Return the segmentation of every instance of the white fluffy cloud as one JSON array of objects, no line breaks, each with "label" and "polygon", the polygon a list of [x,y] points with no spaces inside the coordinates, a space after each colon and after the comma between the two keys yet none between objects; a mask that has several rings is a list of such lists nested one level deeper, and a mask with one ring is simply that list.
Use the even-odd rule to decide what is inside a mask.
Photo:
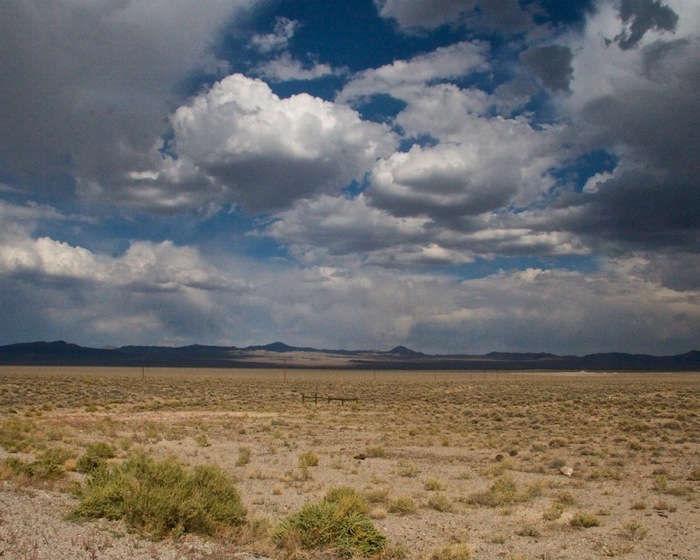
[{"label": "white fluffy cloud", "polygon": [[439,218],[444,215],[457,216],[478,214],[504,206],[514,194],[520,178],[512,173],[518,170],[500,165],[485,166],[478,152],[453,144],[442,144],[431,148],[412,147],[409,152],[395,154],[377,164],[373,172],[369,196],[373,203],[398,215],[425,215]]},{"label": "white fluffy cloud", "polygon": [[409,130],[444,138],[446,142],[430,147],[413,146],[408,152],[395,154],[377,164],[373,171],[368,195],[374,204],[398,215],[427,215],[437,219],[453,218],[490,212],[509,205],[526,206],[547,193],[554,183],[550,170],[564,159],[566,153],[554,150],[559,132],[557,128],[534,129],[524,119],[489,119],[467,113],[457,114],[451,122],[445,120],[432,121],[428,110],[422,111],[412,106],[409,114],[399,116],[397,120],[406,123]]},{"label": "white fluffy cloud", "polygon": [[175,111],[171,119],[174,135],[171,148],[177,152],[177,163],[167,157],[160,162],[160,169],[141,171],[131,175],[133,191],[157,187],[156,194],[170,183],[176,191],[189,183],[177,171],[182,170],[192,174],[192,194],[197,195],[198,182],[208,184],[215,199],[240,205],[253,212],[278,211],[288,207],[296,200],[328,192],[337,192],[353,180],[361,180],[378,158],[394,150],[396,139],[385,126],[363,121],[353,109],[304,94],[281,99],[262,81],[235,74],[222,80]]},{"label": "white fluffy cloud", "polygon": [[441,47],[432,52],[417,56],[409,60],[399,60],[382,67],[361,72],[350,81],[338,95],[338,100],[344,102],[381,93],[389,94],[396,98],[404,100],[415,94],[417,89],[422,88],[429,82],[458,78],[479,70],[484,70],[488,48],[485,43],[477,42],[462,42],[446,47]]},{"label": "white fluffy cloud", "polygon": [[0,248],[0,274],[7,275],[15,274],[40,275],[49,278],[88,282],[114,286],[126,287],[138,291],[169,291],[189,288],[201,290],[231,290],[240,288],[236,281],[227,279],[221,272],[204,262],[196,250],[192,248],[175,246],[172,242],[132,242],[125,254],[119,257],[111,257],[46,237],[33,238],[28,237],[4,243]]}]

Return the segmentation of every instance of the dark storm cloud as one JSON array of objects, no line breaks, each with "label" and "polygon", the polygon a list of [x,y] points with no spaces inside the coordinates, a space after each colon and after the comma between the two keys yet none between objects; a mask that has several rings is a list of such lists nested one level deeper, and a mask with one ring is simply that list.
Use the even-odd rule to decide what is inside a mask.
[{"label": "dark storm cloud", "polygon": [[615,40],[623,50],[635,47],[647,32],[652,29],[659,31],[675,31],[678,21],[678,15],[669,7],[656,0],[622,0],[619,13],[622,20],[629,27],[615,37]]},{"label": "dark storm cloud", "polygon": [[540,79],[544,86],[553,91],[569,91],[570,83],[573,73],[573,69],[571,65],[573,55],[569,47],[558,45],[550,45],[552,46],[539,47],[533,48],[523,52],[520,57],[521,61]]},{"label": "dark storm cloud", "polygon": [[577,195],[575,201],[576,210],[560,225],[575,233],[590,237],[592,245],[600,245],[612,254],[621,254],[632,249],[654,250],[683,247],[692,250],[700,247],[700,200],[697,182],[681,182],[668,173],[666,180],[645,170],[634,169],[623,173],[601,184],[598,193]]},{"label": "dark storm cloud", "polygon": [[533,27],[532,10],[525,8],[516,0],[414,0],[407,2],[400,0],[374,0],[382,17],[393,19],[404,30],[412,31],[436,28],[446,24],[461,24],[476,28],[513,32],[523,32]]},{"label": "dark storm cloud", "polygon": [[209,67],[213,72],[218,63],[207,51],[216,39],[216,32],[244,2],[211,1],[203,11],[196,3],[179,1],[163,3],[114,1],[74,2],[4,0],[0,5],[0,161],[3,173],[27,184],[38,179],[66,175],[79,180],[112,180],[129,168],[137,167],[148,150],[167,129],[166,118],[182,82],[193,69]]},{"label": "dark storm cloud", "polygon": [[564,199],[584,204],[577,208],[575,223],[571,224],[571,230],[604,240],[614,252],[633,247],[645,248],[682,247],[694,252],[698,252],[700,237],[700,98],[700,40],[690,39],[678,41],[651,44],[638,52],[645,73],[634,79],[620,79],[609,93],[586,103],[581,114],[585,128],[584,136],[592,145],[609,150],[620,157],[620,163],[614,173],[602,181],[594,192]]},{"label": "dark storm cloud", "polygon": [[435,29],[443,25],[463,26],[472,30],[510,34],[528,33],[542,26],[551,27],[582,24],[587,13],[593,10],[596,0],[539,0],[527,2],[513,0],[374,0],[381,16],[392,19],[405,31],[414,32]]}]

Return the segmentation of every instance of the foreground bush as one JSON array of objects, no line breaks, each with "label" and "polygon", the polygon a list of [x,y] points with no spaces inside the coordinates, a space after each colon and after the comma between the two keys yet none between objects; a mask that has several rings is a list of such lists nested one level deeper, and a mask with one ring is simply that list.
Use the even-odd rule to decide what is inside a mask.
[{"label": "foreground bush", "polygon": [[189,471],[173,458],[158,462],[142,454],[133,457],[119,465],[105,465],[92,473],[82,492],[80,504],[74,513],[77,517],[121,519],[132,529],[157,537],[186,533],[211,534],[223,528],[239,525],[244,521],[246,512],[234,483],[221,468],[210,466],[199,466]]},{"label": "foreground bush", "polygon": [[291,549],[298,547],[306,549],[330,549],[342,556],[370,556],[379,552],[385,547],[386,538],[374,525],[365,513],[367,505],[363,496],[351,488],[336,488],[328,492],[322,501],[305,505],[301,510],[285,518],[273,532],[273,538],[278,545]]}]

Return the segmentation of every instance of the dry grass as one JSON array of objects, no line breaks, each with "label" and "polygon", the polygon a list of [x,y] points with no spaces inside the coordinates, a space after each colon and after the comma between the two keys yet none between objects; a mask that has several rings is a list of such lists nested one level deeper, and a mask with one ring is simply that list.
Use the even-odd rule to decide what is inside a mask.
[{"label": "dry grass", "polygon": [[[50,483],[67,489],[72,476],[117,464],[140,452],[159,460],[172,456],[186,466],[216,465],[234,477],[250,521],[217,545],[224,551],[234,546],[275,556],[312,554],[301,546],[295,548],[291,535],[279,549],[271,539],[271,528],[339,486],[354,488],[367,503],[366,515],[389,539],[380,558],[541,558],[550,550],[561,550],[561,558],[595,558],[602,550],[632,558],[653,557],[656,547],[672,539],[669,526],[682,526],[697,507],[700,487],[700,395],[697,375],[561,374],[306,371],[298,370],[153,370],[121,369],[0,367],[0,445],[4,450],[0,477],[17,488]],[[689,525],[684,538],[672,537],[680,556],[700,548],[700,538]],[[303,402],[301,394],[358,398],[358,403]],[[578,539],[575,549],[570,535],[595,535],[596,542]],[[561,466],[573,467],[573,477],[562,476]],[[647,514],[643,525],[634,517]]]}]

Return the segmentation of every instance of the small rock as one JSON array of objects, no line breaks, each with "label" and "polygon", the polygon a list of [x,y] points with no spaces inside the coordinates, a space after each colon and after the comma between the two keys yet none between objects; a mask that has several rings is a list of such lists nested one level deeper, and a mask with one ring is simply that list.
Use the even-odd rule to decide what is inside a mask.
[{"label": "small rock", "polygon": [[503,461],[505,457],[501,454],[497,454],[495,458],[496,461],[499,462]]},{"label": "small rock", "polygon": [[514,449],[509,451],[509,455],[512,457],[514,457],[518,455],[518,451]]},{"label": "small rock", "polygon": [[568,466],[562,466],[560,469],[561,474],[565,475],[565,476],[569,477],[573,475],[573,468]]},{"label": "small rock", "polygon": [[361,453],[359,454],[354,456],[354,459],[359,460],[364,460],[366,459],[366,455]]}]

